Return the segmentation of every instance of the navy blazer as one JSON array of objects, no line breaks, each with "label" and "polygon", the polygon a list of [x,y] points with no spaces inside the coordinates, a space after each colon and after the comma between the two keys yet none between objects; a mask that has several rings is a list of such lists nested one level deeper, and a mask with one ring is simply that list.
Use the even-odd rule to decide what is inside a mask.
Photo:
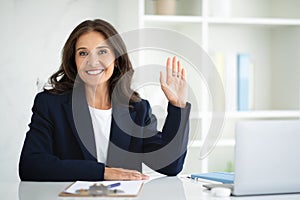
[{"label": "navy blazer", "polygon": [[[90,114],[84,91],[77,98],[70,92],[60,95],[56,95],[45,91],[40,93],[36,96],[32,110],[33,114],[29,126],[30,128],[26,135],[20,158],[19,167],[19,176],[22,181],[65,181],[86,180],[95,181],[104,179],[104,170],[105,166],[114,167],[119,167],[141,171],[143,162],[144,163],[158,172],[168,175],[177,175],[182,169],[186,153],[188,140],[190,104],[188,103],[185,109],[179,108],[174,106],[169,103],[168,108],[168,114],[162,131],[157,131],[157,121],[151,110],[149,103],[145,100],[131,104],[130,108],[119,105],[113,105],[110,139],[106,164],[97,162],[93,128]],[[127,119],[128,115],[135,125],[128,123],[128,121],[122,122],[122,119]],[[78,108],[76,112],[74,106]]]}]

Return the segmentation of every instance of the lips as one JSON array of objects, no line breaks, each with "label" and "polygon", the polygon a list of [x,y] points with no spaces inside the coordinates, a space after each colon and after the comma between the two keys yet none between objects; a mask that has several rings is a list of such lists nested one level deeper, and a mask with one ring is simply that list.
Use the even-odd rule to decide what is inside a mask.
[{"label": "lips", "polygon": [[93,70],[86,70],[86,73],[90,75],[97,75],[101,74],[104,70],[105,69],[97,69]]}]

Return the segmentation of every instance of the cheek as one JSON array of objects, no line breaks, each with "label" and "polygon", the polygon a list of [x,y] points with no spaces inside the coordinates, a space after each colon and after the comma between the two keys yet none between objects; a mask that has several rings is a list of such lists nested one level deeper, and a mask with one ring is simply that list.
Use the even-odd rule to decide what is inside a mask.
[{"label": "cheek", "polygon": [[107,69],[112,72],[116,69],[115,68],[114,63],[113,65],[112,65]]},{"label": "cheek", "polygon": [[114,70],[114,66],[107,68],[107,75],[111,77],[115,69]]},{"label": "cheek", "polygon": [[79,59],[75,57],[75,62],[77,70],[79,71],[80,68],[82,64],[82,61]]},{"label": "cheek", "polygon": [[82,68],[83,67],[85,60],[85,58],[76,57],[75,55],[75,62],[77,70],[79,71],[81,67]]}]

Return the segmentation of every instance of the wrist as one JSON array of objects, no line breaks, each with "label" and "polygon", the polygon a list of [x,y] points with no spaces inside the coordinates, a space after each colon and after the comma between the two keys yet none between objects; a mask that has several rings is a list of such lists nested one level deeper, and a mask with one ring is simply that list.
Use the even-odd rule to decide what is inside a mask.
[{"label": "wrist", "polygon": [[186,102],[182,102],[178,101],[174,102],[175,101],[170,101],[170,102],[173,106],[181,108],[185,108],[186,106]]}]

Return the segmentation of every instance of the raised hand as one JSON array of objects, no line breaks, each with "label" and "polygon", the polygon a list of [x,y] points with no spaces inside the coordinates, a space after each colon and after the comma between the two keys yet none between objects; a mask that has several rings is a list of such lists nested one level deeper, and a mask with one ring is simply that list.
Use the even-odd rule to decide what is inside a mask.
[{"label": "raised hand", "polygon": [[187,89],[186,74],[185,70],[182,66],[180,61],[174,56],[172,60],[169,58],[167,59],[166,68],[166,80],[162,72],[160,72],[160,79],[161,87],[165,95],[169,101],[169,102],[175,106],[183,108],[186,106],[187,98]]}]

